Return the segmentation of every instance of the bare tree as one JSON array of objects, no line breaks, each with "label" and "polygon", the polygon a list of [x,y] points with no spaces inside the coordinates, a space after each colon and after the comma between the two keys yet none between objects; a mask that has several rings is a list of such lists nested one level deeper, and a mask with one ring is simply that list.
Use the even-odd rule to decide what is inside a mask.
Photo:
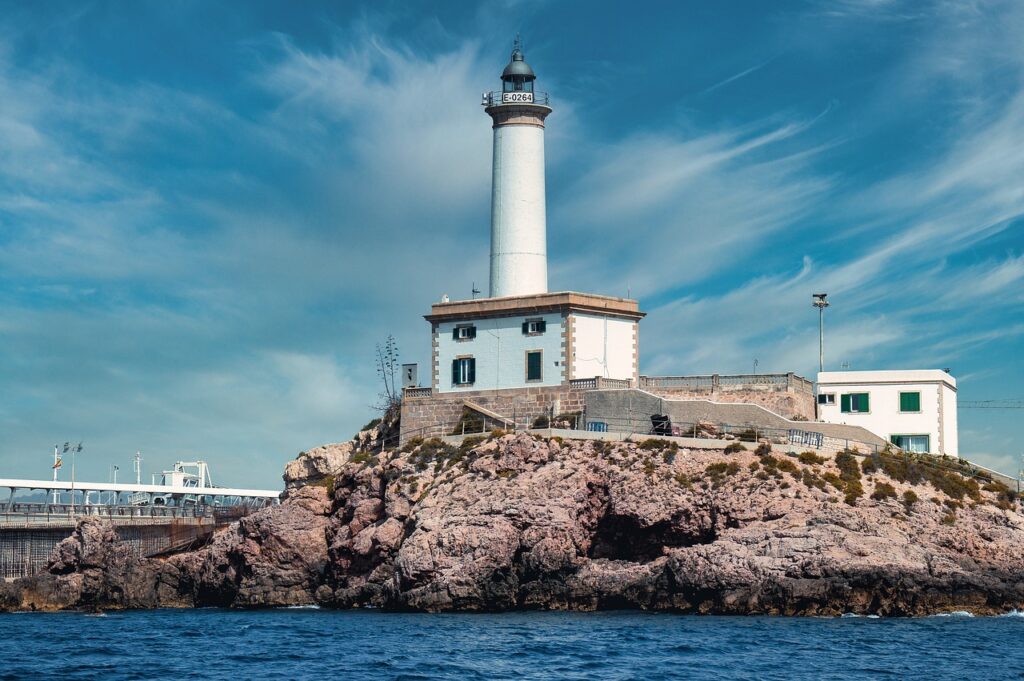
[{"label": "bare tree", "polygon": [[398,347],[393,335],[389,334],[383,345],[379,343],[376,346],[376,358],[377,372],[382,381],[384,389],[380,396],[382,403],[380,407],[386,416],[393,416],[401,406],[401,394],[398,379],[400,368]]}]

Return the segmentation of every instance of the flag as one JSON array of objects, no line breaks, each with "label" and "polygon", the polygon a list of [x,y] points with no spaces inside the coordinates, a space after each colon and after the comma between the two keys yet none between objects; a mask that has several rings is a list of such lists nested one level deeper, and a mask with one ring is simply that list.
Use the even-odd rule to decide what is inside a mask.
[{"label": "flag", "polygon": [[82,450],[82,442],[79,442],[74,450],[76,452],[80,453]]},{"label": "flag", "polygon": [[69,442],[65,442],[63,448],[63,453],[67,453],[69,449],[70,444]]},{"label": "flag", "polygon": [[53,465],[52,468],[55,469],[62,467],[62,459],[58,458]]}]

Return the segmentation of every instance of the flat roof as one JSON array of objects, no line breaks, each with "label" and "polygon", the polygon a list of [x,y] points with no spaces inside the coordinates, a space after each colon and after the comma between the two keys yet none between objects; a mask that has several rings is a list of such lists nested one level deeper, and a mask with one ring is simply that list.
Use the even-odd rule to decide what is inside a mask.
[{"label": "flat roof", "polygon": [[817,376],[817,384],[822,385],[836,385],[840,384],[851,385],[915,383],[943,383],[956,390],[956,379],[948,373],[939,369],[931,370],[891,370],[869,371],[844,371],[820,372]]},{"label": "flat roof", "polygon": [[574,292],[553,292],[527,295],[457,301],[433,304],[429,315],[425,315],[425,319],[432,322],[479,318],[509,316],[557,311],[572,311],[611,315],[637,320],[641,319],[646,313],[640,311],[638,301],[633,299]]}]

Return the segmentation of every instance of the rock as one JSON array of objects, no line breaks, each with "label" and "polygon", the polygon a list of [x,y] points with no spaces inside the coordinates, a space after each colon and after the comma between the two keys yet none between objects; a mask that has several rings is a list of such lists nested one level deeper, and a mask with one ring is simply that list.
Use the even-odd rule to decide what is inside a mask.
[{"label": "rock", "polygon": [[[913,485],[888,478],[881,469],[861,480],[865,492],[850,505],[824,474],[840,472],[833,461],[805,465],[793,459],[693,447],[668,453],[631,443],[557,442],[519,433],[489,440],[468,451],[431,440],[410,452],[385,452],[361,463],[308,453],[283,503],[242,519],[202,549],[160,561],[128,560],[102,525],[86,524],[56,550],[46,576],[0,587],[0,608],[77,607],[108,603],[121,607],[164,605],[214,605],[252,607],[313,603],[342,608],[370,606],[400,610],[596,609],[630,607],[701,613],[835,615],[849,612],[908,616],[959,609],[986,614],[1024,607],[1024,516],[997,506],[998,493],[983,491],[954,511],[957,502],[927,483]],[[880,482],[891,484],[898,497],[870,498]],[[333,476],[331,490],[320,484],[298,484],[323,474]],[[920,502],[905,502],[903,492],[914,491]]]},{"label": "rock", "polygon": [[351,441],[343,443],[323,445],[301,453],[295,460],[290,461],[286,465],[283,477],[286,488],[290,489],[313,483],[338,474],[356,451],[357,442]]}]

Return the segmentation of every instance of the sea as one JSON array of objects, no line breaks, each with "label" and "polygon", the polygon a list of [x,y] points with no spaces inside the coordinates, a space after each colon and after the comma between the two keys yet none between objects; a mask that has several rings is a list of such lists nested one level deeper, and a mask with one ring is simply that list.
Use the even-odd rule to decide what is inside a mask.
[{"label": "sea", "polygon": [[308,679],[381,680],[474,679],[545,680],[624,679],[1024,679],[1024,613],[997,617],[973,617],[963,614],[918,618],[813,618],[688,616],[625,611],[593,613],[411,614],[300,608],[254,611],[208,609],[46,614],[0,614],[0,679],[158,679],[168,681],[183,679]]}]

